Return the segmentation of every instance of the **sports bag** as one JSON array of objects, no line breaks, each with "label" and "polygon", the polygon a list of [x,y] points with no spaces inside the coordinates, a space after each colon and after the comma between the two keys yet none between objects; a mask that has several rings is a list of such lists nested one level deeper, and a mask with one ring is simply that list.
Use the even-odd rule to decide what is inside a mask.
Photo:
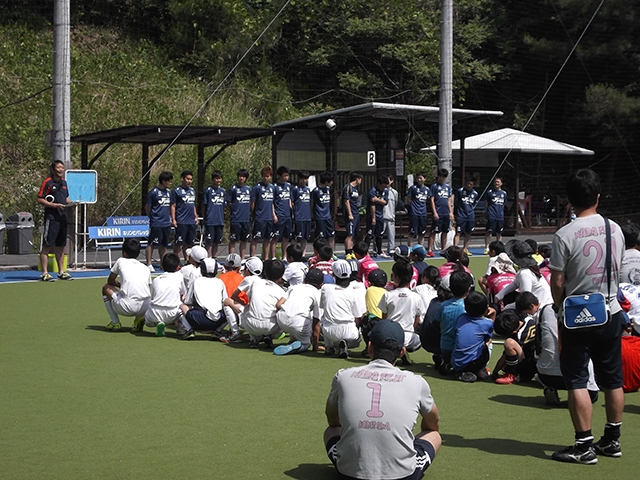
[{"label": "sports bag", "polygon": [[608,304],[604,295],[600,292],[581,295],[573,295],[565,298],[564,303],[564,326],[569,329],[576,329],[597,326],[601,326],[607,323],[610,317],[610,312]]}]

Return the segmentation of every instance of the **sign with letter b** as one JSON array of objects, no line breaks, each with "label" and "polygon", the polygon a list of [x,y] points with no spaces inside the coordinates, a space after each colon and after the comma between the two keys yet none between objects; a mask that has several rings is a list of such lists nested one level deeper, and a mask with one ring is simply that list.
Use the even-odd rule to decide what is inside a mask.
[{"label": "sign with letter b", "polygon": [[372,167],[376,165],[376,152],[374,151],[368,151],[367,154],[367,165],[368,167]]}]

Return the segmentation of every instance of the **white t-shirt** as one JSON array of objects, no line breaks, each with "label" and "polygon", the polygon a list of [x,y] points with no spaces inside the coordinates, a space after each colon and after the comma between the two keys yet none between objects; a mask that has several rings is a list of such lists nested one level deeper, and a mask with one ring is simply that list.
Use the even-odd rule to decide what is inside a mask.
[{"label": "white t-shirt", "polygon": [[192,283],[198,278],[202,276],[201,272],[201,268],[193,265],[189,264],[185,266],[180,270],[183,276],[183,281],[186,291],[188,291]]},{"label": "white t-shirt", "polygon": [[297,318],[304,319],[319,318],[320,290],[312,285],[303,283],[289,288],[286,294],[286,300],[280,310],[290,318]]},{"label": "white t-shirt", "polygon": [[349,288],[353,289],[355,293],[354,294],[354,298],[357,303],[356,308],[357,311],[362,311],[367,312],[366,301],[366,291],[367,289],[363,283],[359,281],[355,280],[350,283]]},{"label": "white t-shirt", "polygon": [[417,293],[412,291],[409,288],[403,287],[385,293],[382,297],[378,305],[383,314],[386,314],[386,319],[396,322],[400,324],[405,332],[405,344],[407,339],[407,333],[409,333],[409,340],[414,332],[415,333],[414,327],[415,317],[418,316],[423,317],[426,312],[422,299]]},{"label": "white t-shirt", "polygon": [[283,280],[288,282],[290,286],[298,285],[303,283],[307,273],[309,269],[305,263],[301,262],[292,262],[287,266],[283,275]]},{"label": "white t-shirt", "polygon": [[362,317],[366,312],[366,303],[363,307],[358,300],[359,292],[356,288],[350,286],[343,288],[336,284],[324,284],[321,289],[320,305],[323,309],[321,323],[325,324],[337,324],[354,323],[356,318]]},{"label": "white t-shirt", "polygon": [[148,267],[140,262],[136,259],[121,257],[115,263],[111,269],[111,272],[119,276],[121,285],[120,290],[122,294],[128,298],[139,300],[149,299],[151,296],[149,285],[151,284],[151,275]]},{"label": "white t-shirt", "polygon": [[223,302],[227,297],[226,287],[220,278],[213,277],[203,277],[201,276],[193,282],[188,292],[185,300],[185,304],[190,305],[197,305],[206,310],[206,316],[211,320],[217,320],[221,317],[223,306]]},{"label": "white t-shirt", "polygon": [[238,286],[237,288],[241,291],[242,291],[246,292],[253,283],[254,282],[260,279],[261,279],[261,277],[257,275],[248,275],[250,276],[245,276],[244,278]]},{"label": "white t-shirt", "polygon": [[153,292],[150,304],[152,307],[173,308],[179,307],[182,303],[182,297],[186,292],[184,285],[182,273],[179,271],[175,272],[164,272],[153,280],[152,287]]},{"label": "white t-shirt", "polygon": [[[437,291],[432,285],[426,284],[422,284],[417,286],[412,290],[416,293],[419,294],[422,299],[425,313],[426,312],[432,300],[437,297]],[[422,317],[421,322],[422,324]]]},{"label": "white t-shirt", "polygon": [[640,285],[640,251],[634,248],[625,250],[620,273],[620,283],[627,283],[636,285]]},{"label": "white t-shirt", "polygon": [[257,277],[256,281],[252,281],[246,292],[249,298],[248,310],[244,310],[246,314],[245,321],[250,322],[252,321],[276,323],[276,305],[279,300],[285,297],[285,291],[277,284],[271,281]]},{"label": "white t-shirt", "polygon": [[553,299],[551,289],[548,283],[542,275],[539,279],[529,268],[525,268],[518,271],[514,280],[512,283],[507,285],[495,296],[497,300],[502,301],[506,295],[519,289],[520,292],[531,292],[537,297],[540,305],[545,305],[553,303]]}]

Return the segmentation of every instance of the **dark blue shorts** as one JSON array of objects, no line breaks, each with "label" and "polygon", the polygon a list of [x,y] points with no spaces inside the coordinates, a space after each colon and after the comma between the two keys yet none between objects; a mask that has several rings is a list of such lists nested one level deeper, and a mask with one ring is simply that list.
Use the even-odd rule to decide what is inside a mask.
[{"label": "dark blue shorts", "polygon": [[148,245],[153,246],[168,246],[170,237],[171,227],[167,226],[168,227],[150,227],[148,241]]},{"label": "dark blue shorts", "polygon": [[459,219],[461,220],[456,219],[456,232],[459,234],[469,234],[473,232],[475,228],[475,219]]},{"label": "dark blue shorts", "polygon": [[250,222],[243,222],[239,223],[230,223],[230,234],[229,241],[232,242],[240,241],[240,242],[249,240],[251,235]]},{"label": "dark blue shorts", "polygon": [[[62,247],[66,246],[67,228],[67,219],[60,221],[53,219],[45,219],[43,235],[43,245],[47,247]],[[1,230],[0,234],[3,234]]]},{"label": "dark blue shorts", "polygon": [[183,245],[192,246],[194,241],[196,230],[196,224],[178,224],[175,229],[174,238],[174,244],[179,245]]},{"label": "dark blue shorts", "polygon": [[226,322],[226,318],[223,312],[219,320],[212,320],[207,317],[206,311],[198,307],[190,309],[186,314],[185,317],[194,331],[201,331],[216,330],[223,326]]},{"label": "dark blue shorts", "polygon": [[252,234],[254,240],[259,240],[270,239],[273,237],[274,229],[274,222],[271,220],[255,220],[253,225],[253,229]]},{"label": "dark blue shorts", "polygon": [[367,238],[382,238],[384,231],[384,219],[376,219],[376,225],[371,224],[371,220],[367,218]]},{"label": "dark blue shorts", "polygon": [[333,220],[316,220],[316,238],[331,238],[335,236],[335,230]]},{"label": "dark blue shorts", "polygon": [[294,238],[298,241],[305,240],[309,241],[311,237],[311,223],[310,219],[309,221],[295,221],[295,231]]},{"label": "dark blue shorts", "polygon": [[500,234],[502,233],[504,226],[504,220],[499,220],[489,219],[487,220],[486,231],[487,233]]},{"label": "dark blue shorts", "polygon": [[205,225],[206,234],[205,243],[208,244],[220,244],[222,240],[224,227],[223,225]]},{"label": "dark blue shorts", "polygon": [[[425,440],[414,439],[414,448],[416,451],[416,468],[413,474],[398,480],[417,480],[421,479],[426,471],[434,460],[436,454],[435,449],[431,443]],[[326,448],[328,457],[336,469],[337,471],[337,444],[340,439],[340,436],[334,436],[327,441]],[[341,477],[348,480],[354,478],[341,474]]]},{"label": "dark blue shorts", "polygon": [[291,217],[286,219],[279,219],[277,223],[274,225],[273,236],[275,238],[278,240],[286,239],[290,240],[292,237],[292,221]]},{"label": "dark blue shorts", "polygon": [[449,216],[440,216],[437,221],[434,219],[431,226],[431,233],[436,233],[449,232],[451,225],[451,220]]},{"label": "dark blue shorts", "polygon": [[409,215],[409,234],[413,236],[421,236],[425,234],[427,227],[427,216],[419,216]]},{"label": "dark blue shorts", "polygon": [[360,216],[358,215],[354,217],[352,221],[350,221],[346,220],[345,226],[346,232],[346,236],[349,237],[357,237],[360,225]]}]

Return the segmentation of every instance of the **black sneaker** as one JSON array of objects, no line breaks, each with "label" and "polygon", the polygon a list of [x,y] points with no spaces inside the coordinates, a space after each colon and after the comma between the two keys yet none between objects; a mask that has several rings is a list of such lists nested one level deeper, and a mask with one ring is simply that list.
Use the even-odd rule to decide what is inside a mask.
[{"label": "black sneaker", "polygon": [[557,390],[551,387],[545,386],[543,392],[544,392],[545,402],[548,405],[552,405],[556,406],[561,404]]},{"label": "black sneaker", "polygon": [[472,372],[462,372],[459,377],[460,381],[467,383],[471,383],[475,382],[478,378],[477,375]]},{"label": "black sneaker", "polygon": [[348,358],[349,354],[346,341],[344,340],[340,340],[339,343],[339,355],[338,353],[339,358]]},{"label": "black sneaker", "polygon": [[270,336],[265,336],[263,339],[264,344],[264,348],[268,350],[273,350],[273,344],[272,340]]},{"label": "black sneaker", "polygon": [[570,463],[591,464],[597,464],[597,456],[593,446],[590,446],[587,450],[583,452],[577,449],[575,444],[564,449],[554,452],[551,457],[553,460]]},{"label": "black sneaker", "polygon": [[611,457],[615,457],[617,458],[622,456],[620,442],[616,440],[612,440],[608,441],[603,438],[602,437],[599,441],[593,444],[594,449],[597,455],[601,455]]}]

